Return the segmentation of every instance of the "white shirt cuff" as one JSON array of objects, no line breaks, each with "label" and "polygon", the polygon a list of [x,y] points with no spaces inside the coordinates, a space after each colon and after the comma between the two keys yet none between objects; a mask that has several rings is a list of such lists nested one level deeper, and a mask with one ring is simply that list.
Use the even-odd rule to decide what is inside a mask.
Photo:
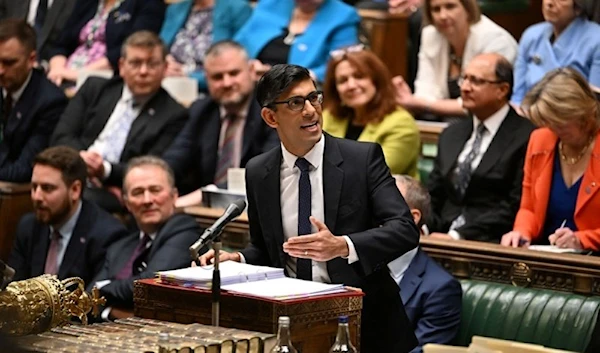
[{"label": "white shirt cuff", "polygon": [[102,311],[101,316],[102,320],[106,321],[110,321],[109,316],[112,309],[112,307],[107,307]]},{"label": "white shirt cuff", "polygon": [[240,252],[238,252],[238,253],[240,257],[240,263],[246,263],[246,261],[244,255]]},{"label": "white shirt cuff", "polygon": [[348,257],[344,258],[348,260],[348,264],[351,264],[358,261],[358,255],[355,248],[354,244],[348,236],[343,236],[346,242],[348,247],[349,253]]},{"label": "white shirt cuff", "polygon": [[109,162],[105,160],[103,161],[104,171],[103,180],[107,179],[110,175],[112,170],[112,164]]},{"label": "white shirt cuff", "polygon": [[452,239],[457,240],[461,240],[464,238],[455,230],[450,230],[448,233],[448,234]]}]

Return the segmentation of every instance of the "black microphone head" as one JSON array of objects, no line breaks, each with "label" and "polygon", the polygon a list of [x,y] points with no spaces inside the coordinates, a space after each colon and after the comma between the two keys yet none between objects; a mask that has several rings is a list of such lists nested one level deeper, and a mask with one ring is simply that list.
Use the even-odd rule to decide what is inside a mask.
[{"label": "black microphone head", "polygon": [[235,205],[240,211],[241,214],[245,209],[247,205],[247,203],[245,199],[238,199],[232,204]]}]

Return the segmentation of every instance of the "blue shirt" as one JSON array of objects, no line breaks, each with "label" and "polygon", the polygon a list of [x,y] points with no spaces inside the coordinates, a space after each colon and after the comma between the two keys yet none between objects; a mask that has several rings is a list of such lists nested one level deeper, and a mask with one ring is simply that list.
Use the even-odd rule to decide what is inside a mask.
[{"label": "blue shirt", "polygon": [[539,240],[545,244],[549,244],[548,236],[554,233],[556,229],[560,228],[566,219],[564,226],[574,231],[578,231],[574,220],[574,216],[576,208],[577,198],[583,177],[580,177],[571,187],[567,187],[564,181],[560,164],[559,152],[557,148],[555,152],[552,181],[546,217],[542,236]]},{"label": "blue shirt", "polygon": [[536,83],[540,81],[547,72],[560,67],[570,67],[580,72],[592,85],[600,87],[600,25],[579,17],[570,23],[553,43],[549,42],[553,34],[553,26],[548,22],[539,23],[529,27],[523,34],[520,41],[518,53],[514,69],[515,84],[511,101],[516,105],[520,105],[525,95]]}]

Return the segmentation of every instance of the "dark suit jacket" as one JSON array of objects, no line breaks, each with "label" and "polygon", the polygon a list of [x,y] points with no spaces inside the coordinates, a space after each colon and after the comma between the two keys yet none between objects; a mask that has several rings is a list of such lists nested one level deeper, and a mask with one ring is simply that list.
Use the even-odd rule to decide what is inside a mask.
[{"label": "dark suit jacket", "polygon": [[428,186],[431,196],[432,214],[427,224],[431,232],[448,232],[450,225],[462,212],[465,217],[466,224],[456,230],[464,239],[498,242],[503,234],[511,230],[520,202],[522,185],[524,160],[530,133],[535,129],[531,122],[519,116],[511,107],[508,113],[472,176],[464,197],[460,198],[454,187],[454,173],[457,159],[473,130],[473,121],[469,118],[449,126],[441,133],[438,145],[438,154],[435,160],[434,168],[429,177]]},{"label": "dark suit jacket", "polygon": [[[190,108],[190,117],[186,125],[163,156],[173,169],[178,181],[180,191],[184,194],[206,185],[213,183],[217,167],[218,157],[219,140],[222,121],[220,117],[219,106],[215,101],[209,97],[196,101]],[[261,108],[255,99],[251,96],[251,102],[245,122],[240,167],[244,167],[251,158],[267,151],[278,145],[279,141],[275,130],[267,126],[262,119],[260,113]]]},{"label": "dark suit jacket", "polygon": [[[100,271],[104,262],[106,250],[111,243],[127,235],[127,230],[118,220],[94,204],[83,200],[82,208],[71,237],[58,273],[58,278],[81,277],[87,285]],[[21,280],[41,275],[43,274],[50,240],[50,233],[49,226],[37,221],[33,212],[22,217],[17,228],[15,243],[9,258],[9,265],[15,269],[16,273],[14,280]]]},{"label": "dark suit jacket", "polygon": [[[122,79],[116,78],[109,80],[101,78],[89,78],[70,102],[60,119],[51,140],[51,145],[66,145],[79,150],[85,150],[92,145],[104,128],[122,94],[124,84]],[[112,185],[121,185],[125,166],[127,161],[134,157],[147,154],[160,155],[169,145],[183,126],[187,118],[187,110],[174,100],[162,87],[145,105],[133,124],[130,131],[120,159],[121,163],[113,164],[110,176],[105,180],[105,184]]]},{"label": "dark suit jacket", "polygon": [[[331,281],[362,288],[366,295],[363,302],[361,350],[365,352],[409,352],[417,343],[403,308],[398,292],[398,286],[389,274],[388,263],[416,246],[418,242],[418,232],[408,208],[398,190],[385,163],[380,145],[334,138],[324,133],[325,145],[323,164],[323,179],[325,223],[333,234],[349,236],[355,247],[359,260],[351,265],[345,259],[337,258],[327,262],[327,268]],[[248,263],[284,268],[287,256],[281,248],[284,241],[280,202],[280,168],[282,157],[281,148],[276,148],[251,160],[246,167],[246,180],[251,243],[242,253]]]},{"label": "dark suit jacket", "polygon": [[[200,229],[193,217],[183,214],[174,214],[161,228],[153,241],[146,259],[145,269],[128,279],[115,280],[114,279],[129,259],[140,240],[140,235],[139,231],[129,235],[112,244],[106,254],[106,260],[102,269],[93,282],[88,285],[89,290],[97,281],[106,280],[112,281],[100,289],[101,294],[107,299],[107,306],[118,306],[122,308],[133,308],[133,284],[134,280],[154,277],[155,272],[188,267],[191,262],[188,249],[200,237]],[[143,264],[134,264],[134,268]]]},{"label": "dark suit jacket", "polygon": [[[166,7],[164,0],[126,0],[109,14],[106,26],[106,35],[107,57],[115,71],[118,71],[118,63],[121,47],[126,38],[136,31],[148,30],[159,34],[163,21]],[[97,11],[99,0],[77,0],[72,12],[63,29],[51,56],[62,55],[67,57],[73,53],[80,43],[79,38],[82,29],[95,15]]]},{"label": "dark suit jacket", "polygon": [[[40,33],[37,37],[37,52],[38,60],[50,60],[49,56],[59,37],[63,28],[73,9],[76,0],[55,0],[48,9],[44,23]],[[19,18],[27,20],[31,0],[0,0],[0,20],[11,18]]]},{"label": "dark suit jacket", "polygon": [[[67,104],[67,99],[61,90],[48,80],[43,73],[33,69],[30,81],[12,110],[4,130],[4,138],[0,145],[0,180],[16,182],[27,182],[31,181],[32,162],[36,154],[48,147],[49,137],[53,131],[59,118]],[[0,101],[2,101],[2,95],[0,95]]]},{"label": "dark suit jacket", "polygon": [[400,282],[400,295],[409,319],[419,342],[418,346],[410,353],[421,353],[423,345],[428,343],[447,344],[451,345],[459,330],[462,304],[462,289],[460,283],[433,260],[423,251],[419,249]]}]

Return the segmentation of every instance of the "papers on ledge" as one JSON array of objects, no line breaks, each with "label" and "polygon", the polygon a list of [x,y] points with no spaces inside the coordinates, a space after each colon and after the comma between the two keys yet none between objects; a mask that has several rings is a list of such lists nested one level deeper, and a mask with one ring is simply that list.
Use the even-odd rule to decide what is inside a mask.
[{"label": "papers on ledge", "polygon": [[222,289],[227,291],[261,297],[281,300],[303,298],[327,294],[344,292],[345,290],[342,284],[329,284],[284,277],[283,278],[271,279],[262,281],[241,283],[222,286]]},{"label": "papers on ledge", "polygon": [[549,252],[556,253],[580,253],[580,251],[576,249],[568,248],[560,248],[556,246],[552,245],[530,245],[527,249],[533,250]]}]

